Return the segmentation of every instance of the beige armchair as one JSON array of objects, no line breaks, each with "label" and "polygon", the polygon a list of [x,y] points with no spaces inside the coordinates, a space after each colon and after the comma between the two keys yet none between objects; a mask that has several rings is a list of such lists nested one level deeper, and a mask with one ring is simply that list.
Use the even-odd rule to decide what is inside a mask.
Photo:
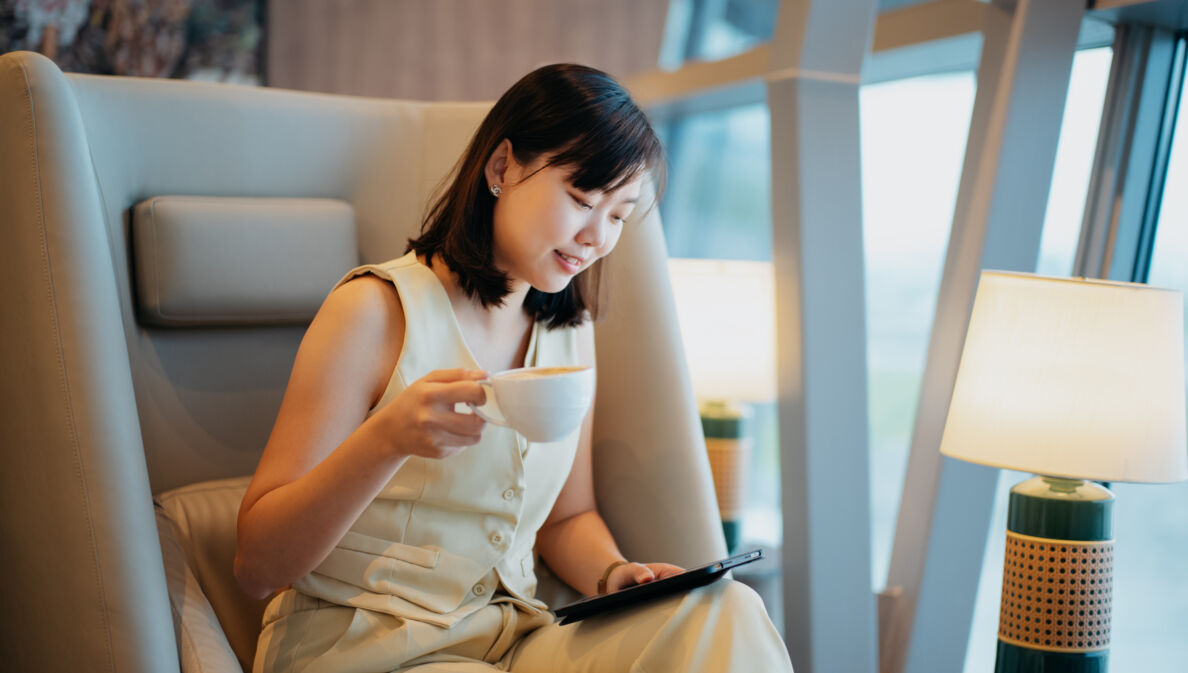
[{"label": "beige armchair", "polygon": [[[0,331],[0,562],[5,612],[0,633],[0,660],[6,670],[164,672],[180,669],[236,670],[253,655],[260,606],[239,593],[230,573],[237,500],[267,438],[302,331],[334,279],[352,265],[401,255],[429,194],[457,158],[485,110],[485,105],[378,100],[172,81],[67,75],[39,54],[16,52],[0,56],[0,286],[4,317]],[[690,392],[668,284],[657,210],[642,221],[630,224],[609,265],[610,314],[597,328],[600,387],[596,403],[595,464],[599,506],[628,556],[693,565],[724,553],[694,402]]]}]

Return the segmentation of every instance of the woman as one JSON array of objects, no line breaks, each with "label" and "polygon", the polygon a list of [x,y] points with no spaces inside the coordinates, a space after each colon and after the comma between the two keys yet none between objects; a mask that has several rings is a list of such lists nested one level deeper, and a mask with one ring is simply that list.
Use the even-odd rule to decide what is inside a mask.
[{"label": "woman", "polygon": [[451,671],[680,670],[791,670],[782,646],[754,593],[733,582],[723,582],[624,616],[561,628],[534,594],[533,548],[564,581],[586,594],[614,591],[681,571],[671,564],[626,562],[594,506],[591,462],[591,413],[573,436],[547,446],[529,445],[518,434],[456,409],[486,401],[478,382],[490,371],[527,366],[595,365],[591,318],[596,315],[598,260],[614,248],[626,220],[638,205],[647,175],[663,171],[662,148],[643,113],[608,75],[583,66],[559,65],[540,68],[516,83],[489,112],[404,258],[354,270],[331,292],[305,335],[271,436],[240,510],[235,574],[246,592],[259,598],[281,590],[267,606],[254,671]]}]

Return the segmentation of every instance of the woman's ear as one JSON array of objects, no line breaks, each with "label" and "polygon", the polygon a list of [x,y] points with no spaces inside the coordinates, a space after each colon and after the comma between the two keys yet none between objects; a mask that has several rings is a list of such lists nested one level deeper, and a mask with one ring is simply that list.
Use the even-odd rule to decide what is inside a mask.
[{"label": "woman's ear", "polygon": [[503,187],[506,182],[509,163],[514,160],[510,140],[505,138],[498,145],[489,158],[485,166],[484,171],[489,188],[497,185]]}]

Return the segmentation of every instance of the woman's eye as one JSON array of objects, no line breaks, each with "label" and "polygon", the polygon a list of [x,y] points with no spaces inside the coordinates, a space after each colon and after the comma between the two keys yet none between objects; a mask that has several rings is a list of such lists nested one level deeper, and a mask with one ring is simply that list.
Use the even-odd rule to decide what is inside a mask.
[{"label": "woman's eye", "polygon": [[612,216],[612,220],[616,223],[621,225],[625,223],[625,218],[620,216]]},{"label": "woman's eye", "polygon": [[577,197],[570,195],[581,210],[592,210],[593,206]]}]

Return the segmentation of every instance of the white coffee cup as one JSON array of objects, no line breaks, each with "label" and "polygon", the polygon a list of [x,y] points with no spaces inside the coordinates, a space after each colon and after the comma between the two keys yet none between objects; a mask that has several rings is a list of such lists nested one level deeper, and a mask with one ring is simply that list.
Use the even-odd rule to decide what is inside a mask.
[{"label": "white coffee cup", "polygon": [[527,367],[497,373],[479,382],[486,392],[487,400],[482,407],[470,406],[484,420],[502,426],[510,427],[532,442],[552,442],[566,437],[580,426],[592,402],[595,379],[594,370],[589,367]]}]

